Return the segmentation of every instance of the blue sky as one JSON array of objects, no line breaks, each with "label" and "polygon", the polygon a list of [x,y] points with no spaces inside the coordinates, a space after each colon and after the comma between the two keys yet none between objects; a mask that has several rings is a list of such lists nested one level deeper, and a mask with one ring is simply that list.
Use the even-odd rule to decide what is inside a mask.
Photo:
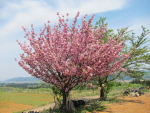
[{"label": "blue sky", "polygon": [[[64,14],[69,13],[69,17],[70,21],[73,19],[77,12],[78,11],[80,11],[80,19],[86,14],[90,15],[95,14],[97,14],[96,15],[93,22],[97,21],[100,17],[107,17],[106,21],[108,24],[108,28],[110,29],[114,29],[114,30],[130,26],[129,27],[130,30],[134,30],[137,35],[138,35],[142,32],[141,27],[142,25],[148,29],[150,29],[150,0],[0,0],[0,81],[11,78],[16,77],[27,77],[31,76],[20,67],[14,60],[14,58],[20,59],[19,58],[19,56],[22,52],[16,41],[17,40],[22,41],[20,42],[24,41],[24,33],[20,26],[22,26],[26,27],[29,31],[30,29],[30,25],[34,23],[34,28],[38,30],[42,28],[43,28],[43,24],[50,20],[52,24],[57,23],[57,17],[56,13],[60,11],[60,14]],[[146,36],[150,38],[150,35]]]}]

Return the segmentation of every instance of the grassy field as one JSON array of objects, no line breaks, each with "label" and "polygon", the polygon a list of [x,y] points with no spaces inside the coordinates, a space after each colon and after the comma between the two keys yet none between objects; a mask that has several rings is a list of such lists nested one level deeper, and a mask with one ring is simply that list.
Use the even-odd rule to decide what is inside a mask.
[{"label": "grassy field", "polygon": [[[13,113],[11,112],[17,113],[17,111],[22,111],[33,108],[44,105],[50,103],[54,102],[53,96],[50,93],[50,89],[45,88],[35,89],[26,89],[24,90],[16,88],[5,87],[1,87],[0,90],[0,113],[5,113],[3,112],[11,113]],[[77,90],[73,90],[70,94],[71,97],[74,98],[78,97],[89,96],[98,95],[100,91],[96,90],[93,92],[93,90],[85,90],[81,91]],[[15,107],[16,109],[13,108]]]},{"label": "grassy field", "polygon": [[[47,88],[31,89],[24,89],[8,87],[0,87],[0,113],[19,113],[19,112],[34,108],[40,106],[50,103],[54,102],[53,97],[50,92],[51,92],[51,90]],[[95,89],[94,91],[92,90],[87,90],[83,89],[85,90],[75,90],[71,91],[70,96],[73,98],[89,96],[99,95],[99,90]],[[121,96],[121,95],[123,91],[126,87],[140,87],[143,85],[137,84],[123,84],[125,85],[114,87],[113,87],[112,91],[109,93],[108,98],[116,97]],[[95,108],[96,106],[94,102],[91,109],[91,110]],[[114,101],[116,101],[112,99],[105,102],[105,103]],[[102,106],[98,108],[96,109],[104,109]],[[85,110],[87,109],[83,110],[84,111],[87,111]],[[86,108],[88,109],[90,108]],[[86,110],[88,111],[90,110]]]}]

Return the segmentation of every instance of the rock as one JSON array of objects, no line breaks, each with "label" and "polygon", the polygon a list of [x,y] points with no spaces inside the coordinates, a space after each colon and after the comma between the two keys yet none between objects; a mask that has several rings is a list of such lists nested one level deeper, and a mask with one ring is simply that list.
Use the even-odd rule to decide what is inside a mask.
[{"label": "rock", "polygon": [[123,94],[123,95],[127,95],[126,96],[130,94],[130,88],[129,88],[125,89],[125,90]]},{"label": "rock", "polygon": [[131,91],[130,96],[136,97],[139,97],[139,93],[137,92],[132,92]]},{"label": "rock", "polygon": [[136,92],[135,95],[135,97],[139,97],[140,96],[138,92]]},{"label": "rock", "polygon": [[83,105],[85,105],[85,101],[83,100],[77,100],[79,101],[75,100],[72,100],[72,102],[73,102],[75,107],[79,107]]},{"label": "rock", "polygon": [[145,89],[145,87],[140,87],[139,90],[141,90]]},{"label": "rock", "polygon": [[68,111],[75,112],[75,106],[72,100],[68,99],[67,101],[66,108]]},{"label": "rock", "polygon": [[135,93],[133,91],[131,94],[130,92],[130,96],[131,96],[135,97]]},{"label": "rock", "polygon": [[149,86],[145,89],[150,90],[150,86]]},{"label": "rock", "polygon": [[139,87],[141,88],[129,88],[125,89],[124,93],[122,94],[127,95],[129,95],[134,97],[138,97],[144,94],[144,93],[140,91],[145,88],[143,87]]},{"label": "rock", "polygon": [[85,105],[85,101],[81,100],[78,100],[78,104],[81,105]]}]

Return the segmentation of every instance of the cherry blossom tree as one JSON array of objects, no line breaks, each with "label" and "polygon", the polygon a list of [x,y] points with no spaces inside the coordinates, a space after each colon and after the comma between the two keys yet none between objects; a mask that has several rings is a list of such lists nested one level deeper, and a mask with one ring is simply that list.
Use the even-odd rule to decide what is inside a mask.
[{"label": "cherry blossom tree", "polygon": [[[77,25],[77,19],[80,13],[78,12],[73,21],[71,25],[69,24],[68,19],[63,16],[61,16],[57,13],[59,19],[58,23],[53,26],[50,26],[50,21],[44,24],[44,28],[40,30],[40,33],[35,33],[33,25],[31,25],[32,30],[29,32],[26,31],[26,28],[22,27],[25,32],[25,37],[28,42],[21,43],[17,41],[24,53],[20,55],[21,59],[18,62],[20,66],[30,74],[35,77],[40,78],[40,79],[57,87],[62,93],[63,98],[63,102],[62,107],[65,109],[68,96],[70,91],[77,85],[84,82],[89,80],[93,76],[99,74],[99,76],[103,76],[108,75],[115,72],[116,70],[121,69],[121,65],[128,56],[129,55],[121,54],[120,53],[124,47],[124,40],[120,40],[121,35],[116,38],[108,37],[107,43],[104,43],[103,37],[108,28],[104,27],[94,29],[92,26],[92,22],[94,15],[88,20],[86,20],[87,14],[82,19],[81,25]],[[70,14],[66,14],[67,16]]]}]

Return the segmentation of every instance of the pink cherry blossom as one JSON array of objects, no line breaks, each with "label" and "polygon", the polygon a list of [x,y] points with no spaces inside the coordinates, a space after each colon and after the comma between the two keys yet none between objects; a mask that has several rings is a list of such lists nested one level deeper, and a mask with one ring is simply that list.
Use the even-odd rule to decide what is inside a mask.
[{"label": "pink cherry blossom", "polygon": [[[121,35],[117,37],[117,41],[114,37],[109,37],[108,43],[104,43],[103,38],[108,29],[105,27],[95,29],[91,26],[94,16],[94,14],[87,22],[85,19],[87,15],[82,19],[82,23],[80,25],[76,25],[77,23],[77,19],[81,13],[79,11],[73,20],[72,25],[67,23],[68,19],[66,21],[65,17],[61,18],[57,12],[59,22],[53,26],[45,24],[43,29],[40,30],[40,33],[36,33],[34,29],[28,32],[29,33],[25,37],[28,43],[24,43],[18,42],[18,43],[23,51],[24,55],[22,53],[20,56],[21,59],[17,63],[26,71],[33,76],[39,78],[44,81],[53,85],[63,92],[67,93],[73,88],[77,85],[89,80],[93,76],[105,76],[113,73],[121,69],[122,71],[122,63],[130,56],[125,54],[120,54],[124,46],[124,41],[120,40]],[[26,28],[22,27],[25,32],[26,32]]]},{"label": "pink cherry blossom", "polygon": [[102,84],[102,88],[103,87],[106,85]]},{"label": "pink cherry blossom", "polygon": [[101,90],[101,87],[98,87],[98,90]]}]

